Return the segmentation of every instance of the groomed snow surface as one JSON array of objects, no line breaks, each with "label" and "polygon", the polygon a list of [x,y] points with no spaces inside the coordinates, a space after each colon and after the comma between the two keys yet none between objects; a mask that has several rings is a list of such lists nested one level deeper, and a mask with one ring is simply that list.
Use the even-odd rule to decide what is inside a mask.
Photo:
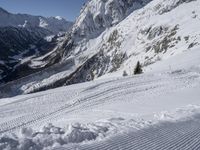
[{"label": "groomed snow surface", "polygon": [[[111,149],[123,150],[132,149],[171,149],[199,149],[200,145],[200,114],[200,92],[200,58],[199,60],[200,53],[199,49],[192,49],[184,52],[169,59],[161,61],[146,68],[147,72],[141,75],[126,77],[117,77],[117,74],[108,76],[91,82],[68,86],[34,94],[17,96],[18,97],[0,99],[0,149],[10,150],[33,150],[66,149],[95,149],[104,150]],[[181,63],[183,59],[185,63]]]}]

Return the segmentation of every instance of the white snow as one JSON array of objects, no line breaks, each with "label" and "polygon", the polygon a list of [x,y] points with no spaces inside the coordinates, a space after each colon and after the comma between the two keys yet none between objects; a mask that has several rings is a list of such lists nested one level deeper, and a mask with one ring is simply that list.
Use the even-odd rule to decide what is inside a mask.
[{"label": "white snow", "polygon": [[[145,67],[145,72],[149,72],[149,65],[153,64],[184,52],[188,50],[199,48],[200,23],[199,19],[200,11],[199,12],[200,1],[196,1],[184,2],[180,0],[173,1],[161,0],[153,0],[141,9],[135,10],[123,20],[120,21],[124,14],[120,14],[117,18],[110,11],[112,19],[118,19],[119,23],[110,27],[105,25],[106,29],[102,30],[95,21],[95,16],[97,16],[103,19],[102,23],[105,23],[110,20],[106,18],[106,9],[111,3],[121,8],[117,1],[111,0],[105,2],[95,1],[90,1],[87,7],[84,8],[73,27],[72,31],[78,31],[83,32],[86,37],[77,43],[73,51],[78,63],[80,63],[81,58],[89,58],[102,51],[104,55],[112,60],[116,54],[126,54],[127,57],[118,70],[117,70],[121,77],[125,70],[129,75],[133,74],[134,67],[139,60]],[[107,64],[105,71],[104,69],[102,74],[108,75],[112,67],[112,63],[111,62]],[[112,34],[117,32],[116,38],[110,44],[109,40]],[[90,12],[94,20],[92,22],[91,19]],[[80,37],[75,38],[75,40],[79,40]],[[100,31],[100,35],[95,37]],[[118,13],[118,9],[116,9],[116,14]],[[184,3],[177,5],[177,4],[182,2]],[[160,52],[156,52],[159,48]],[[165,11],[169,9],[171,11]]]},{"label": "white snow", "polygon": [[55,18],[59,20],[63,20],[64,19],[60,16],[56,16]]},{"label": "white snow", "polygon": [[55,36],[56,35],[52,35],[48,36],[44,38],[47,42],[51,42],[52,40]]},{"label": "white snow", "polygon": [[[163,149],[170,149],[170,145],[174,145],[173,149],[190,149],[191,147],[198,149],[199,139],[199,121],[200,107],[200,59],[199,32],[200,22],[198,17],[199,11],[200,1],[196,1],[184,3],[168,12],[161,14],[166,8],[169,9],[175,6],[178,1],[168,0],[154,0],[142,9],[135,11],[117,25],[105,30],[101,35],[84,43],[76,47],[74,51],[79,56],[91,56],[98,52],[102,45],[106,44],[113,31],[117,30],[120,35],[116,42],[121,42],[121,46],[117,48],[118,52],[125,52],[129,56],[118,71],[114,73],[109,73],[91,82],[77,84],[28,95],[23,95],[10,98],[0,99],[0,149],[7,149],[11,148],[20,149],[60,149],[72,146],[88,150],[86,146],[91,146],[90,149],[118,149],[143,149],[148,149],[148,143],[152,146],[151,150],[159,149],[158,145],[162,143]],[[21,90],[28,93],[39,87],[44,87],[51,84],[56,80],[65,77],[75,70],[76,64],[72,66],[66,66],[67,70],[48,75],[43,74],[45,78],[29,83],[23,85]],[[174,41],[170,42],[171,47],[165,52],[161,52],[156,55],[154,51],[146,51],[146,47],[155,44],[165,37],[170,35],[176,29],[176,33],[172,39],[181,37],[173,47]],[[145,74],[133,76],[131,72],[136,63],[139,59],[143,64],[146,62],[145,57],[151,58],[150,64],[144,67]],[[160,35],[156,32],[154,39],[148,38],[143,31],[150,28],[156,31],[162,27],[166,32]],[[52,52],[34,60],[31,66],[36,67],[41,64],[41,59],[56,51],[56,48]],[[88,9],[92,12],[99,10],[103,11],[104,5],[95,5],[96,7],[86,8],[81,11],[84,12]],[[104,50],[112,59],[112,53],[116,50],[116,46],[108,46]],[[78,18],[77,25],[84,28],[88,24],[79,25],[85,20],[80,20],[89,17],[85,13],[83,18]],[[129,77],[121,77],[124,70],[128,71]],[[121,16],[114,18],[112,23],[120,20]],[[138,134],[139,141],[133,136]],[[186,36],[190,36],[189,40],[185,40]],[[144,145],[137,146],[142,141]],[[190,139],[194,142],[187,143]],[[92,1],[88,4],[92,4],[96,1]],[[99,12],[93,16],[97,17]],[[167,136],[172,138],[167,140]],[[193,47],[189,46],[193,43]]]},{"label": "white snow", "polygon": [[40,27],[45,28],[49,25],[48,24],[42,17],[39,18],[40,22],[39,25]]},{"label": "white snow", "polygon": [[[32,145],[37,146],[39,145],[43,148],[50,148],[73,144],[93,143],[95,141],[100,141],[115,137],[115,135],[122,134],[126,132],[138,131],[148,127],[165,121],[176,122],[192,118],[192,116],[200,113],[200,103],[199,99],[200,95],[200,72],[199,67],[200,61],[199,56],[199,49],[189,51],[176,56],[180,59],[173,58],[178,61],[172,61],[168,60],[158,63],[160,68],[166,68],[163,66],[175,65],[184,60],[193,65],[184,65],[182,70],[174,68],[172,71],[159,69],[142,75],[131,77],[122,78],[116,77],[111,77],[90,82],[60,88],[39,93],[8,98],[0,100],[0,132],[2,136],[0,139],[6,141],[0,144],[8,147],[14,141],[19,143],[18,148]],[[8,134],[12,132],[17,135]]]}]

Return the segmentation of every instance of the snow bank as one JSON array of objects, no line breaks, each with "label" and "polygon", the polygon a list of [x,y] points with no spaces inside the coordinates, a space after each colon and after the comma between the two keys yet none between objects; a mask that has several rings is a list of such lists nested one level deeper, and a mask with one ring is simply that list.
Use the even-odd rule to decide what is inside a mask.
[{"label": "snow bank", "polygon": [[35,131],[30,128],[22,128],[19,134],[5,134],[0,137],[0,149],[3,150],[46,150],[63,147],[69,144],[83,144],[96,141],[102,140],[111,137],[115,136],[121,133],[126,133],[132,131],[137,131],[149,127],[153,125],[158,124],[164,121],[171,122],[190,119],[194,116],[200,112],[200,106],[192,105],[188,105],[188,106],[181,108],[175,110],[171,112],[160,112],[159,114],[155,114],[154,118],[151,120],[145,120],[141,118],[127,120],[120,117],[93,123],[88,124],[84,124],[76,123],[68,125],[64,128],[57,127],[51,124],[49,124],[41,129],[41,131]]},{"label": "snow bank", "polygon": [[183,120],[191,118],[196,114],[199,114],[200,112],[200,106],[196,105],[188,105],[188,106],[180,108],[178,108],[175,110],[171,112],[165,111],[160,112],[159,114],[155,114],[154,116],[156,120],[163,121],[173,121],[171,122]]},{"label": "snow bank", "polygon": [[29,128],[25,128],[21,129],[21,131],[19,135],[14,134],[6,135],[2,135],[0,138],[0,149],[3,150],[30,150],[28,149],[34,150],[32,149],[37,150],[48,149],[53,148],[72,143],[80,143],[95,140],[98,138],[106,136],[106,132],[108,132],[109,128],[105,126],[95,125],[96,124],[85,125],[78,123],[74,123],[76,124],[68,125],[65,129],[53,126],[54,125],[50,124],[44,127],[41,131],[37,132],[33,131],[33,129]]}]

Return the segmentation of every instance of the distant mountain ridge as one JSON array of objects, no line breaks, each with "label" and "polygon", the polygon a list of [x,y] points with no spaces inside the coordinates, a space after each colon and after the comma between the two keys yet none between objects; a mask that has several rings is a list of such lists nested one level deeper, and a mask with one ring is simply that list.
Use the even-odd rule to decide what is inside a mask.
[{"label": "distant mountain ridge", "polygon": [[72,22],[67,21],[61,17],[60,16],[54,17],[50,17],[36,16],[25,14],[16,14],[10,13],[2,8],[0,8],[0,27],[5,27],[9,26],[16,27],[24,27],[28,28],[32,27],[32,28],[36,27],[40,27],[44,29],[48,30],[53,34],[57,34],[60,32],[67,32],[72,25]]},{"label": "distant mountain ridge", "polygon": [[10,13],[2,8],[0,8],[0,83],[10,81],[30,74],[35,71],[29,69],[28,65],[32,58],[38,57],[52,50],[57,44],[57,40],[54,40],[54,37],[60,37],[67,32],[72,27],[72,22],[67,21],[59,16],[55,17],[48,17],[48,18],[40,16],[34,16],[26,14],[14,14]]}]

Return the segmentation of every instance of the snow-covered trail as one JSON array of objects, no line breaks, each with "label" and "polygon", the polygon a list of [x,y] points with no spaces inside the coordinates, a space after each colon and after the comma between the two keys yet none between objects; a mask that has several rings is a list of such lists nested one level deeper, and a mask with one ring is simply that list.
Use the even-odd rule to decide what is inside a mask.
[{"label": "snow-covered trail", "polygon": [[137,131],[133,131],[119,134],[111,138],[108,138],[102,141],[96,141],[91,144],[87,144],[66,146],[62,148],[59,148],[59,150],[78,150],[76,149],[83,150],[118,150],[184,150],[199,150],[200,148],[200,125],[199,127],[200,121],[200,115],[198,114],[193,117],[193,119],[185,120],[186,121],[172,122],[166,122],[151,126],[142,130]]},{"label": "snow-covered trail", "polygon": [[199,149],[200,129],[199,125],[200,121],[200,103],[199,99],[200,95],[200,71],[197,66],[186,69],[177,69],[173,71],[166,71],[142,74],[142,75],[121,78],[115,77],[101,79],[90,82],[63,87],[33,94],[17,96],[12,98],[0,99],[0,149],[6,150],[11,147],[11,150],[19,150],[31,148],[37,150],[50,149],[88,149],[102,150],[113,149],[119,150],[136,149],[183,149],[182,146],[186,149]]},{"label": "snow-covered trail", "polygon": [[[123,114],[127,115],[131,113],[134,114],[134,110],[131,112],[126,112],[126,109],[132,105],[132,109],[137,108],[137,104],[142,103],[137,99],[153,98],[162,95],[167,95],[174,92],[194,87],[199,84],[200,78],[199,72],[183,70],[171,73],[149,74],[126,78],[120,78],[99,80],[92,82],[74,85],[44,92],[29,95],[19,96],[14,98],[4,99],[0,100],[0,134],[4,133],[17,131],[23,127],[31,127],[35,129],[40,128],[49,123],[61,126],[71,122],[93,122],[102,119],[116,117],[116,115],[123,116]],[[115,111],[117,105],[127,105],[119,109]],[[141,116],[145,114],[136,109],[136,111]],[[155,101],[155,107],[151,108],[156,110],[157,105]],[[148,101],[144,101],[143,105],[148,104]],[[110,105],[114,107],[109,107]]]}]

